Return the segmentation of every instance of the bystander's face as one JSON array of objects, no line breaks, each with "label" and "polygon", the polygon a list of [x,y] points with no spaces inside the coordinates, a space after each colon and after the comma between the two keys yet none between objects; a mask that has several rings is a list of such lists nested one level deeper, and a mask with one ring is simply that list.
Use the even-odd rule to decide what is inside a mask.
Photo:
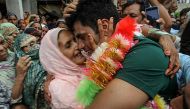
[{"label": "bystander's face", "polygon": [[175,12],[178,8],[177,2],[173,2],[170,7],[169,9],[170,13],[171,13]]},{"label": "bystander's face", "polygon": [[17,19],[13,14],[12,16],[10,16],[8,20],[9,22],[15,24],[13,25],[17,25],[18,20]]},{"label": "bystander's face", "polygon": [[34,19],[35,22],[40,22],[40,18],[37,14]]},{"label": "bystander's face", "polygon": [[24,20],[20,20],[18,25],[20,28],[20,29],[24,30],[26,26],[26,22],[25,24]]},{"label": "bystander's face", "polygon": [[140,5],[136,3],[133,4],[125,8],[122,14],[123,17],[129,16],[137,20],[138,23],[141,23],[143,19],[143,16],[140,10]]},{"label": "bystander's face", "polygon": [[65,28],[65,23],[63,22],[59,22],[58,27],[61,28]]},{"label": "bystander's face", "polygon": [[25,43],[26,42],[28,42],[24,44],[22,48],[22,50],[26,53],[28,53],[31,49],[31,48],[35,46],[33,45],[35,45],[37,41],[36,37],[32,36],[30,38],[26,39]]},{"label": "bystander's face", "polygon": [[0,62],[3,61],[5,61],[7,58],[8,54],[6,45],[2,37],[0,37]]}]

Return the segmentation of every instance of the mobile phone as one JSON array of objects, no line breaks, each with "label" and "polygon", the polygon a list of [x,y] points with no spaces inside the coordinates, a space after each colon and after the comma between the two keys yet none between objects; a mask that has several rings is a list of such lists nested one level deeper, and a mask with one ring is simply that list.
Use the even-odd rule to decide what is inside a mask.
[{"label": "mobile phone", "polygon": [[149,21],[150,21],[150,25],[151,25],[156,28],[160,29],[160,24],[155,21],[158,20],[160,17],[159,11],[158,7],[150,7],[145,9],[146,13],[146,16]]}]

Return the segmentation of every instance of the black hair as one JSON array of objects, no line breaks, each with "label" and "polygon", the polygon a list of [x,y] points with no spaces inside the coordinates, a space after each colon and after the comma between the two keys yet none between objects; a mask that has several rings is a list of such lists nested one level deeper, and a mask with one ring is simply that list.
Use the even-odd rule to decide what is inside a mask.
[{"label": "black hair", "polygon": [[180,52],[187,55],[190,55],[190,39],[189,35],[190,27],[190,22],[189,20],[182,34],[181,39],[181,46],[180,44],[181,48],[180,46]]},{"label": "black hair", "polygon": [[0,12],[0,21],[3,17],[1,11]]},{"label": "black hair", "polygon": [[185,8],[181,10],[180,13],[180,18],[182,16],[186,16],[186,15],[190,10],[190,8]]},{"label": "black hair", "polygon": [[80,0],[78,4],[75,12],[69,17],[65,19],[66,21],[67,26],[71,29],[76,21],[80,21],[83,26],[88,26],[92,28],[95,32],[97,34],[99,33],[98,29],[97,20],[100,19],[110,19],[110,17],[113,17],[114,19],[114,26],[115,28],[116,24],[119,20],[119,14],[118,14],[116,6],[113,4],[112,0]]},{"label": "black hair", "polygon": [[16,18],[17,19],[18,19],[16,15],[17,14],[12,13],[8,13],[7,16],[8,20],[11,16],[15,16]]},{"label": "black hair", "polygon": [[24,32],[25,34],[29,34],[34,36],[39,37],[41,36],[41,33],[39,31],[32,27],[29,27],[25,29]]},{"label": "black hair", "polygon": [[123,4],[122,7],[122,14],[123,12],[125,9],[125,8],[130,6],[134,4],[135,4],[135,3],[140,5],[140,12],[143,11],[145,11],[145,8],[150,6],[146,5],[146,4],[144,0],[127,0],[127,3]]}]

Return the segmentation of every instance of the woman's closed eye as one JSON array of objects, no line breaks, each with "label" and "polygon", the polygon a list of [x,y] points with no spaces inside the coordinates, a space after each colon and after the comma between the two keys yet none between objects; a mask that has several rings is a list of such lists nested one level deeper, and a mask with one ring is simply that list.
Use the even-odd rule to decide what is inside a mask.
[{"label": "woman's closed eye", "polygon": [[30,43],[30,47],[34,46],[36,43],[36,41],[31,41]]},{"label": "woman's closed eye", "polygon": [[72,43],[72,40],[68,41],[65,45],[65,48],[70,48]]}]

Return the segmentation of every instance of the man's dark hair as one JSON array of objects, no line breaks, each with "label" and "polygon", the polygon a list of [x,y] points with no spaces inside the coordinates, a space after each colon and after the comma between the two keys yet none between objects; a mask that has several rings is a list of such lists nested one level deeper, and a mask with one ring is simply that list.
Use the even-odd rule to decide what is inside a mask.
[{"label": "man's dark hair", "polygon": [[3,17],[1,11],[0,12],[0,21]]},{"label": "man's dark hair", "polygon": [[190,27],[190,21],[188,21],[188,23],[186,25],[185,30],[184,28],[183,32],[181,36],[181,39],[180,52],[187,55],[190,55],[190,39],[189,35]]},{"label": "man's dark hair", "polygon": [[113,17],[114,19],[114,28],[119,19],[119,15],[115,6],[112,1],[113,0],[79,0],[79,2],[76,9],[76,13],[75,11],[70,17],[66,18],[66,22],[69,28],[72,28],[74,24],[76,21],[80,21],[83,26],[88,26],[92,28],[96,33],[99,33],[98,29],[97,20],[100,19],[108,19],[109,21],[110,17]]},{"label": "man's dark hair", "polygon": [[181,10],[180,13],[180,18],[182,16],[186,16],[186,15],[190,10],[190,8],[185,8]]}]

